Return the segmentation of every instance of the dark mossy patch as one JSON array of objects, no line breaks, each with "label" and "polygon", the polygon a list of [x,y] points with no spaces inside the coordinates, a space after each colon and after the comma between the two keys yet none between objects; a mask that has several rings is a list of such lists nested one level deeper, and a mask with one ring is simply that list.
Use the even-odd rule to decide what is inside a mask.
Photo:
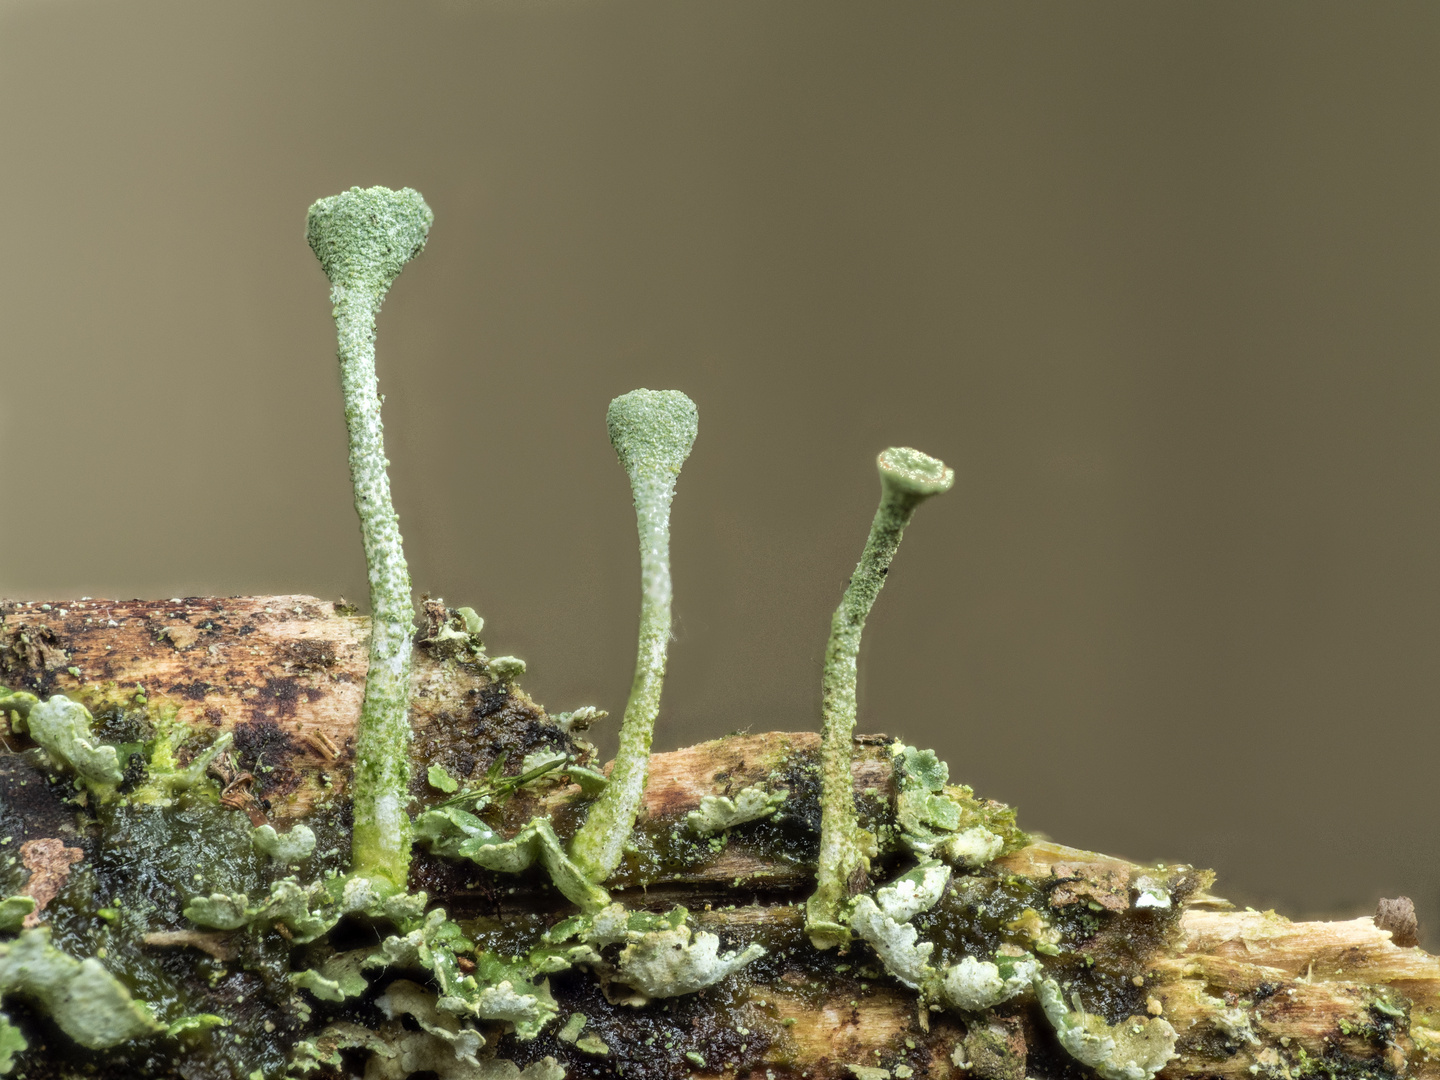
[{"label": "dark mossy patch", "polygon": [[[506,1035],[499,1040],[497,1053],[523,1066],[548,1055],[562,1063],[570,1079],[623,1077],[627,1080],[685,1080],[693,1074],[720,1073],[733,1063],[742,1065],[742,1076],[755,1066],[773,1040],[757,1010],[747,1007],[742,991],[726,984],[695,994],[660,1001],[638,1008],[609,1002],[596,980],[587,974],[571,972],[552,978],[551,988],[564,1018],[577,1011],[587,1017],[583,1035],[599,1037],[610,1050],[604,1057],[584,1053],[558,1039],[559,1023],[551,1025],[536,1039],[526,1044]],[[705,1064],[699,1065],[689,1054],[697,1055]]]},{"label": "dark mossy patch", "polygon": [[195,682],[173,684],[166,688],[168,693],[193,701],[203,701],[205,697],[215,689],[214,685],[203,681],[193,681]]},{"label": "dark mossy patch", "polygon": [[285,665],[298,673],[329,670],[338,662],[333,643],[327,640],[306,638],[288,642],[280,651],[280,658]]},{"label": "dark mossy patch", "polygon": [[173,806],[106,804],[95,810],[86,834],[76,842],[86,853],[45,913],[56,946],[75,957],[96,957],[165,1023],[204,1012],[221,1016],[228,1024],[178,1040],[160,1036],[100,1052],[82,1051],[62,1036],[48,1037],[43,1026],[36,1029],[48,1051],[31,1050],[20,1058],[22,1070],[31,1077],[64,1062],[65,1072],[107,1077],[177,1074],[227,1080],[242,1080],[258,1067],[270,1075],[282,1071],[299,1022],[289,1005],[289,943],[275,931],[232,933],[223,938],[234,959],[225,962],[193,947],[147,944],[146,934],[194,930],[181,913],[188,898],[213,891],[263,893],[276,872],[251,847],[249,822],[204,796],[188,797]]},{"label": "dark mossy patch", "polygon": [[252,714],[258,718],[279,718],[294,717],[298,703],[318,700],[325,696],[325,690],[311,685],[311,681],[291,674],[267,678],[263,684],[255,688],[257,692],[252,701]]},{"label": "dark mossy patch", "polygon": [[[0,840],[0,864],[12,869],[17,863],[7,861],[18,857],[19,846],[29,840],[50,837],[68,837],[76,833],[76,807],[69,801],[74,792],[68,782],[50,783],[51,772],[40,767],[37,756],[33,753],[0,755]],[[12,877],[8,872],[0,875],[0,881]]]},{"label": "dark mossy patch", "polygon": [[516,879],[514,875],[501,875],[484,869],[475,864],[440,858],[420,847],[413,852],[408,886],[412,892],[423,890],[432,897],[445,897],[448,912],[453,918],[460,919],[478,916],[499,916],[507,890],[513,890]]},{"label": "dark mossy patch", "polygon": [[263,717],[234,726],[234,751],[240,770],[251,773],[255,780],[254,790],[257,796],[273,797],[289,793],[300,784],[300,775],[292,764],[296,754],[304,754],[304,748],[271,718]]}]

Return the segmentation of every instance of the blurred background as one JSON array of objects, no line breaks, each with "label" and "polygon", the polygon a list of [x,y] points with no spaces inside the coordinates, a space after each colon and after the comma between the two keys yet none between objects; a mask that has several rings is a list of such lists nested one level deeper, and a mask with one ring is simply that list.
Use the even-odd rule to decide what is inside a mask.
[{"label": "blurred background", "polygon": [[633,662],[639,571],[628,488],[605,438],[606,402],[634,386],[683,389],[699,403],[701,433],[675,500],[676,637],[656,745],[663,750],[732,731],[817,728],[823,641],[879,495],[873,458],[887,444],[915,445],[956,467],[956,490],[918,513],[871,620],[862,657],[860,726],[933,746],[978,793],[1019,805],[1022,824],[1083,848],[1215,867],[1221,896],[1296,916],[1370,914],[1379,896],[1412,895],[1431,948],[1440,942],[1440,304],[1440,7],[1426,3],[930,3],[594,0],[255,0],[233,5],[145,0],[0,0],[0,438],[7,512],[0,595],[46,599],[300,592],[365,601],[364,566],[349,488],[327,284],[302,235],[309,203],[355,184],[417,187],[437,215],[427,251],[398,279],[381,316],[378,351],[392,479],[416,589],[483,613],[489,651],[528,660],[527,690],[552,709],[623,706]]}]

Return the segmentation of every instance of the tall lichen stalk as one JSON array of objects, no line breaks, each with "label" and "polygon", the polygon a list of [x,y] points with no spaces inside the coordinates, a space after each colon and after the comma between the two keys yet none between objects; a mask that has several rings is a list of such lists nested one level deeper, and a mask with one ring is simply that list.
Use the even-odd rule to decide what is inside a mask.
[{"label": "tall lichen stalk", "polygon": [[410,857],[410,821],[405,807],[409,778],[409,703],[414,612],[410,581],[388,479],[375,360],[375,321],[385,295],[405,264],[422,250],[434,215],[417,191],[360,188],[316,202],[309,210],[306,236],[330,281],[349,446],[349,464],[367,564],[371,619],[368,671],[356,745],[352,873],[405,889]]},{"label": "tall lichen stalk", "polygon": [[639,537],[642,595],[636,667],[619,737],[619,747],[607,787],[571,843],[571,857],[591,881],[598,884],[614,873],[636,819],[647,779],[651,744],[663,686],[671,624],[672,586],[669,555],[669,515],[678,476],[698,433],[696,405],[682,392],[639,389],[613,400],[607,413],[608,434],[632,485]]},{"label": "tall lichen stalk", "polygon": [[822,824],[816,888],[806,905],[806,928],[815,945],[822,948],[849,943],[850,934],[843,922],[847,899],[865,887],[875,839],[859,828],[855,811],[852,772],[852,742],[857,710],[857,659],[866,619],[884,583],[905,529],[921,502],[952,487],[954,473],[939,460],[909,448],[889,448],[876,459],[883,492],[862,555],[831,621],[822,679]]}]

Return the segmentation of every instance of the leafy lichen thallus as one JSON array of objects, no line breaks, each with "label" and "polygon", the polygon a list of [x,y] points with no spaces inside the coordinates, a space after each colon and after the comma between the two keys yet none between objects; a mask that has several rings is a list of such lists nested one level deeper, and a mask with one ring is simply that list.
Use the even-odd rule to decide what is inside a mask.
[{"label": "leafy lichen thallus", "polygon": [[854,803],[852,768],[852,740],[856,719],[857,658],[866,618],[882,587],[906,527],[922,501],[951,489],[955,474],[939,460],[911,448],[889,448],[876,459],[883,492],[862,555],[831,621],[822,679],[822,799],[821,842],[816,887],[806,906],[806,931],[819,949],[849,943],[851,933],[845,924],[849,900],[868,885],[869,858],[875,853],[875,837],[859,828]]},{"label": "leafy lichen thallus", "polygon": [[388,479],[375,365],[375,319],[386,293],[406,263],[422,250],[434,216],[420,194],[411,189],[357,188],[316,202],[308,213],[307,238],[330,281],[349,449],[349,464],[366,557],[371,611],[371,636],[365,690],[357,734],[351,873],[369,880],[383,891],[405,891],[410,857],[410,822],[405,807],[409,778],[411,655],[414,615],[409,576]]}]

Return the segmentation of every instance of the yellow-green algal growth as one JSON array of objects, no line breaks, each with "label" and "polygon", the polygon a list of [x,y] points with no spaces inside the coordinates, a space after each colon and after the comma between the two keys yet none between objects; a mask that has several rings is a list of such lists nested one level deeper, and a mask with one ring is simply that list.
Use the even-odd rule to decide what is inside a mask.
[{"label": "yellow-green algal growth", "polygon": [[358,188],[316,202],[308,211],[307,238],[330,281],[349,446],[349,464],[366,557],[371,610],[371,635],[366,686],[358,728],[354,777],[353,874],[404,890],[410,860],[410,823],[405,808],[409,778],[411,643],[414,627],[410,581],[388,479],[375,366],[375,319],[387,290],[406,263],[422,250],[434,215],[419,194],[412,189]]},{"label": "yellow-green algal growth", "polygon": [[630,480],[636,509],[641,561],[642,600],[635,673],[620,732],[619,746],[608,785],[571,843],[571,858],[591,882],[600,884],[615,871],[636,820],[647,778],[651,743],[662,690],[671,625],[672,586],[669,559],[669,515],[678,476],[697,436],[698,416],[695,404],[682,392],[639,389],[612,400],[606,417],[610,440]]},{"label": "yellow-green algal growth", "polygon": [[851,935],[843,922],[849,898],[864,887],[875,839],[859,828],[854,807],[852,768],[852,740],[856,717],[857,658],[866,619],[882,587],[906,527],[920,503],[951,488],[955,474],[939,460],[909,448],[888,448],[877,457],[882,494],[861,558],[832,620],[822,679],[822,819],[816,890],[806,903],[806,930],[817,948],[847,944]]}]

